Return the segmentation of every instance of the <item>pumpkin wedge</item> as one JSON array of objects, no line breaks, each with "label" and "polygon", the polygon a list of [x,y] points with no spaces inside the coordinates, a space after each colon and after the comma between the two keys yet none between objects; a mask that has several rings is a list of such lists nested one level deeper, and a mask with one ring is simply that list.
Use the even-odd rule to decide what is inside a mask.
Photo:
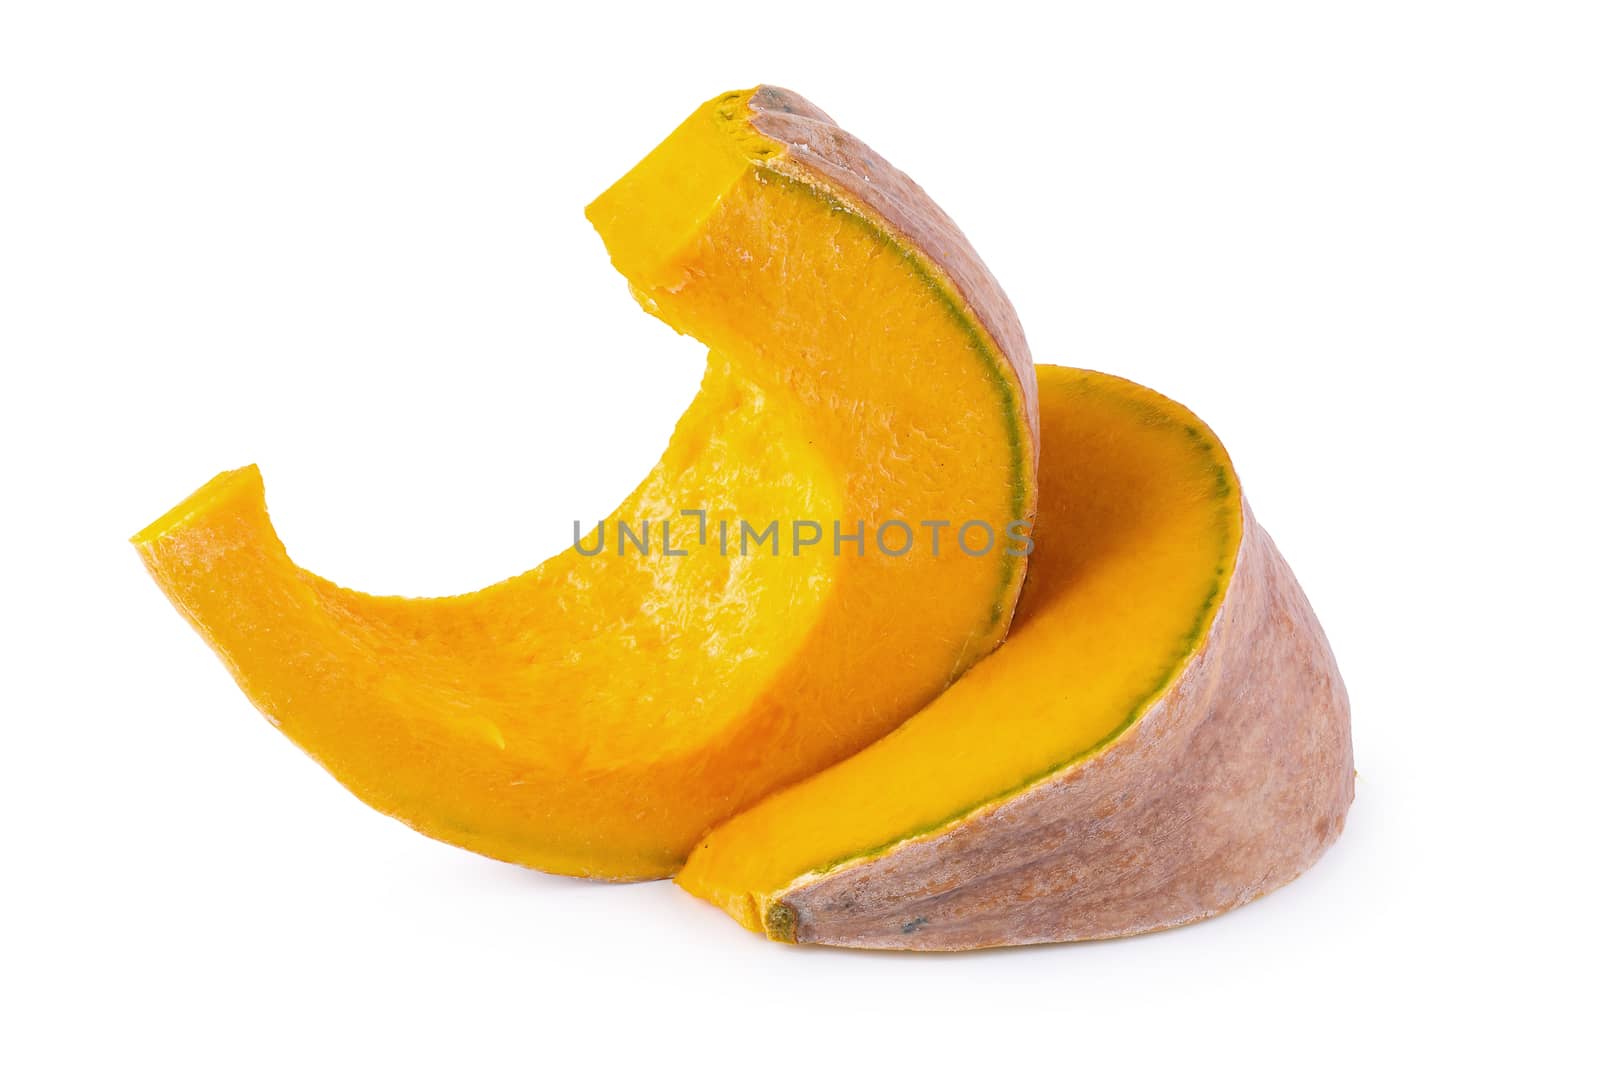
[{"label": "pumpkin wedge", "polygon": [[133,539],[151,575],[224,661],[259,710],[364,801],[431,836],[502,859],[561,873],[620,880],[669,876],[704,831],[767,794],[861,749],[917,710],[1005,636],[1026,563],[1003,536],[984,554],[935,548],[925,536],[906,552],[897,526],[881,551],[875,540],[888,523],[980,522],[999,532],[1030,519],[1035,505],[1037,413],[1031,360],[1011,306],[961,234],[916,185],[794,93],[764,87],[713,98],[588,210],[641,305],[712,349],[704,382],[659,464],[602,529],[535,570],[469,595],[431,599],[372,596],[344,589],[294,565],[273,531],[255,468],[223,474]]},{"label": "pumpkin wedge", "polygon": [[1244,503],[1231,462],[1216,436],[1184,407],[1128,381],[1084,371],[1039,367],[1042,431],[1041,504],[1027,585],[1007,643],[899,729],[845,762],[764,801],[707,836],[679,875],[679,884],[775,940],[873,948],[945,950],[1112,937],[1169,927],[1225,911],[1281,885],[1305,870],[1339,834],[1354,790],[1347,697],[1325,637],[1291,573]]}]

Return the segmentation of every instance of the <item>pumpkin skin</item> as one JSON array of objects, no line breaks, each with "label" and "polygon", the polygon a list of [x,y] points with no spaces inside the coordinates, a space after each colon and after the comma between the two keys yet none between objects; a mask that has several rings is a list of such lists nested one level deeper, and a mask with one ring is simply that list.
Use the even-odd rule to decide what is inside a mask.
[{"label": "pumpkin skin", "polygon": [[[251,467],[221,475],[133,538],[148,571],[265,716],[365,802],[431,836],[493,857],[558,873],[617,880],[670,876],[703,832],[769,793],[842,759],[896,727],[1004,638],[1024,577],[1026,558],[1010,552],[837,552],[726,554],[713,538],[648,555],[569,551],[520,576],[464,596],[418,599],[355,593],[294,565],[272,528],[259,473]],[[980,521],[999,531],[1032,518],[1036,499],[1037,415],[1031,359],[1011,305],[960,233],[915,184],[793,92],[767,87],[713,98],[588,210],[641,305],[712,349],[705,379],[660,463],[608,522],[688,533],[682,511],[699,510],[705,523],[806,519],[849,532],[898,520]]]},{"label": "pumpkin skin", "polygon": [[1286,883],[1309,867],[1339,835],[1354,793],[1348,699],[1325,635],[1289,569],[1249,511],[1222,443],[1188,410],[1150,390],[1104,374],[1040,366],[1042,432],[1041,503],[1027,588],[1006,644],[888,738],[731,820],[698,845],[678,879],[682,886],[774,940],[864,948],[945,950],[1116,937],[1170,927],[1221,913]]}]

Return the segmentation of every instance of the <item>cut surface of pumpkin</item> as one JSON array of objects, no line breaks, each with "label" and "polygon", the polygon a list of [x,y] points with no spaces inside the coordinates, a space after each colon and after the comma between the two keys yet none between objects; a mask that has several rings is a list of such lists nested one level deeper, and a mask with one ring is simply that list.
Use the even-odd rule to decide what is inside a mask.
[{"label": "cut surface of pumpkin", "polygon": [[679,884],[775,939],[866,947],[951,949],[1123,935],[1193,920],[1246,901],[1301,872],[1337,834],[1352,794],[1348,708],[1332,655],[1297,585],[1244,504],[1231,462],[1213,433],[1185,408],[1131,382],[1090,372],[1040,366],[1041,500],[1028,582],[1007,643],[897,730],[855,756],[765,801],[709,834],[679,875]]},{"label": "cut surface of pumpkin", "polygon": [[[1036,491],[1036,406],[1032,365],[1011,305],[956,229],[914,184],[796,95],[767,87],[713,98],[588,211],[640,305],[711,348],[705,380],[661,460],[630,498],[577,547],[520,576],[465,596],[419,599],[354,593],[294,565],[272,529],[255,468],[223,474],[133,539],[149,571],[266,716],[364,801],[429,835],[505,860],[562,873],[616,879],[669,876],[704,831],[772,791],[847,756],[898,725],[1005,636],[1027,560],[1009,549],[1005,531],[1032,518]],[[875,536],[887,523],[980,522],[1000,535],[981,555],[916,540],[908,551],[881,551]]]}]

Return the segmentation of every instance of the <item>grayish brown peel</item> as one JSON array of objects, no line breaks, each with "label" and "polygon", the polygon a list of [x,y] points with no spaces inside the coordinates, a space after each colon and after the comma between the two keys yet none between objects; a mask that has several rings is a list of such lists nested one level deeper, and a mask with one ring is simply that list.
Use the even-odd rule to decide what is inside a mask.
[{"label": "grayish brown peel", "polygon": [[1338,836],[1353,798],[1354,777],[1348,699],[1328,642],[1293,574],[1246,506],[1236,571],[1206,640],[1163,697],[1107,750],[941,832],[800,883],[780,895],[773,905],[793,913],[785,927],[795,942],[879,949],[947,950],[1118,937],[1180,925],[1225,912],[1281,886],[1308,869]]}]

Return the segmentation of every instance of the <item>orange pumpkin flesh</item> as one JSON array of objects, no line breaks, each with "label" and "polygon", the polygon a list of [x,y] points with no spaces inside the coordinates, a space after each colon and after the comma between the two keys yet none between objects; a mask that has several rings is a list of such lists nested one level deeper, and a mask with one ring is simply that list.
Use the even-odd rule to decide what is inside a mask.
[{"label": "orange pumpkin flesh", "polygon": [[[705,381],[659,464],[613,517],[603,553],[567,552],[520,576],[468,595],[427,600],[350,592],[294,565],[273,531],[254,467],[222,475],[133,538],[152,576],[216,651],[261,712],[364,801],[429,835],[485,854],[561,873],[625,880],[670,875],[703,832],[771,791],[846,757],[896,726],[1003,638],[1021,584],[1024,560],[1004,550],[1007,526],[1030,518],[1035,501],[1035,418],[1032,367],[1009,305],[960,235],[912,183],[798,97],[768,88],[713,99],[590,209],[590,215],[644,307],[713,347]],[[902,556],[877,550],[873,532],[891,521],[981,522],[1001,534],[994,549],[974,556],[921,538]],[[782,553],[740,552],[739,522],[760,530],[778,520]],[[616,521],[655,530],[652,553],[618,548]],[[821,546],[795,553],[790,522],[805,519],[825,530]],[[846,537],[864,528],[868,544],[832,550],[835,521]],[[684,509],[703,510],[711,535],[701,544]],[[715,531],[727,519],[737,544],[725,552]],[[660,522],[669,521],[676,556],[663,553]]]},{"label": "orange pumpkin flesh", "polygon": [[1007,643],[897,730],[853,757],[761,803],[710,833],[678,876],[680,885],[775,939],[859,947],[953,949],[1122,935],[1194,920],[1249,900],[1302,872],[1337,835],[1352,795],[1348,707],[1330,651],[1297,585],[1245,507],[1229,457],[1209,429],[1182,406],[1130,382],[1090,372],[1040,366],[1041,500],[1028,582]]}]

